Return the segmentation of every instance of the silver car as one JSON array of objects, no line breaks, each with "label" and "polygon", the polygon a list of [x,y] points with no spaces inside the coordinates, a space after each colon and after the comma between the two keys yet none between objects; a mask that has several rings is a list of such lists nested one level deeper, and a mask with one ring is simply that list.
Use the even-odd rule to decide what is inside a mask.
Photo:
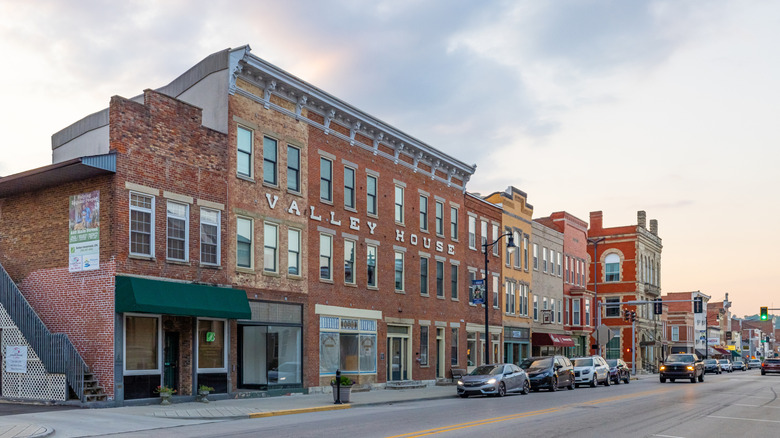
[{"label": "silver car", "polygon": [[470,395],[491,395],[501,397],[508,393],[518,392],[522,394],[528,394],[530,390],[530,385],[525,371],[513,364],[504,363],[496,364],[483,365],[476,368],[470,373],[458,380],[457,385],[457,394],[464,399]]},{"label": "silver car", "polygon": [[733,367],[731,361],[728,359],[719,359],[718,362],[720,363],[722,371],[728,372],[729,373],[733,372]]}]

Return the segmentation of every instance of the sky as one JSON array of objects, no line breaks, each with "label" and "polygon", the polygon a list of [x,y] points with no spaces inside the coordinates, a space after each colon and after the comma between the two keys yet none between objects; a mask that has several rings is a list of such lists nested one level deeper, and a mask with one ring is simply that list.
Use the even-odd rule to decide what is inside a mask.
[{"label": "sky", "polygon": [[358,0],[106,1],[0,0],[0,133],[0,176],[51,164],[51,135],[86,115],[106,108],[112,95],[131,97],[164,85],[213,52],[249,44],[254,54],[310,83],[477,169],[466,189],[486,195],[512,185],[526,192],[538,218],[563,209],[587,221],[591,211],[603,211],[605,227],[636,224],[638,209],[657,220],[662,241],[661,292],[700,290],[720,302],[728,292],[734,316],[754,315],[762,305],[780,307],[776,269],[779,260],[766,248],[780,248],[779,209],[780,165],[780,55],[780,2],[703,0],[638,1],[618,0],[479,0]]}]

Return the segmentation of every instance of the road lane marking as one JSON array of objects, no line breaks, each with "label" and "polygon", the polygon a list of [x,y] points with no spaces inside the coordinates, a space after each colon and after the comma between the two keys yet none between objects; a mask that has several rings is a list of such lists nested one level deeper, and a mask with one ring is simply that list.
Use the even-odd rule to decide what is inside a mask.
[{"label": "road lane marking", "polygon": [[670,438],[683,438],[685,437],[674,436],[664,435],[654,434],[656,435],[651,435],[655,437]]},{"label": "road lane marking", "polygon": [[762,408],[767,408],[780,409],[780,406],[768,406],[758,405],[738,404],[733,404],[733,406],[753,407]]},{"label": "road lane marking", "polygon": [[675,390],[672,388],[659,389],[612,397],[607,397],[583,403],[568,404],[553,408],[516,414],[500,417],[490,418],[469,422],[450,425],[432,429],[417,431],[399,435],[395,435],[387,438],[414,438],[478,426],[486,425],[499,422],[530,417],[557,412],[564,409],[585,405],[592,405],[614,401],[669,392]]},{"label": "road lane marking", "polygon": [[749,421],[760,422],[780,423],[780,421],[776,420],[753,419],[745,418],[734,417],[718,416],[711,416],[713,415],[707,417],[710,418],[726,419],[735,420]]}]

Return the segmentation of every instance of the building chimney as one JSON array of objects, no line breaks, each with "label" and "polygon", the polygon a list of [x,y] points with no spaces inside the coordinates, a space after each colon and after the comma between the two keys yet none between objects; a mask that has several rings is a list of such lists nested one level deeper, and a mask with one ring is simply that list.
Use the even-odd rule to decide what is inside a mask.
[{"label": "building chimney", "polygon": [[651,219],[650,222],[650,231],[652,234],[657,236],[658,234],[658,221],[655,219]]},{"label": "building chimney", "polygon": [[637,225],[643,228],[646,228],[646,212],[644,211],[637,211]]},{"label": "building chimney", "polygon": [[594,212],[590,212],[590,230],[599,230],[603,229],[603,215],[602,211],[598,211]]}]

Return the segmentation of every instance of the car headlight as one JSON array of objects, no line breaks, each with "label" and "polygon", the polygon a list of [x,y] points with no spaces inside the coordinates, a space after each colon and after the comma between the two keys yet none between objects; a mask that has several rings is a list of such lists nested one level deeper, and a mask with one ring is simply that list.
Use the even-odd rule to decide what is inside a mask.
[{"label": "car headlight", "polygon": [[666,367],[662,365],[661,367],[660,365],[660,370],[663,371],[667,368]]},{"label": "car headlight", "polygon": [[692,370],[690,371],[694,370],[694,367],[693,366],[687,366],[687,370]]},{"label": "car headlight", "polygon": [[588,374],[592,371],[588,369],[584,370],[583,369],[582,374]]},{"label": "car headlight", "polygon": [[489,379],[486,383],[491,385],[496,383],[496,379],[494,378],[490,378],[492,379]]},{"label": "car headlight", "polygon": [[458,380],[457,383],[458,385],[463,386],[463,382],[462,380]]}]

